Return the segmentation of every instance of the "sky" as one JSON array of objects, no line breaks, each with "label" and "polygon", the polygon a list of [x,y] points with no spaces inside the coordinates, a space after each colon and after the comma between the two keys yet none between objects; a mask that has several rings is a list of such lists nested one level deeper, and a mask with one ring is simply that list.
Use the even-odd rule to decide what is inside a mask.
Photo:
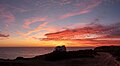
[{"label": "sky", "polygon": [[64,45],[72,47],[86,47],[90,46],[95,47],[95,46],[114,45],[120,45],[120,0],[0,0],[0,47],[49,47],[53,46]]}]

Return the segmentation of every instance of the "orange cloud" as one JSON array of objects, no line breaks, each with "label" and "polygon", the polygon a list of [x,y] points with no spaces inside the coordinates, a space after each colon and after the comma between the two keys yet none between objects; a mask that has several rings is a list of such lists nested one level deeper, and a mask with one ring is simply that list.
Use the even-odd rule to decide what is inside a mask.
[{"label": "orange cloud", "polygon": [[[83,14],[91,12],[93,8],[94,8],[99,5],[102,1],[103,0],[94,0],[90,1],[88,4],[88,2],[86,3],[81,3],[78,5],[82,4],[81,5],[85,4],[86,6],[87,7],[80,6],[79,8],[80,8],[79,10],[67,13],[61,16],[60,15],[60,19],[62,19],[74,16]],[[84,7],[81,9],[80,7]],[[78,6],[77,5],[77,7],[78,7]]]}]

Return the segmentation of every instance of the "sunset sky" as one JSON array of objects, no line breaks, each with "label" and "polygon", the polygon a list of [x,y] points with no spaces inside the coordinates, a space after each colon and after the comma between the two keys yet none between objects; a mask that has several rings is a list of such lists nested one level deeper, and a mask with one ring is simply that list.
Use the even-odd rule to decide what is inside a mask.
[{"label": "sunset sky", "polygon": [[120,0],[0,0],[0,47],[41,47],[45,46],[46,47],[53,46],[64,45],[72,47],[86,47],[91,46],[96,47],[94,46],[113,45],[120,45]]}]

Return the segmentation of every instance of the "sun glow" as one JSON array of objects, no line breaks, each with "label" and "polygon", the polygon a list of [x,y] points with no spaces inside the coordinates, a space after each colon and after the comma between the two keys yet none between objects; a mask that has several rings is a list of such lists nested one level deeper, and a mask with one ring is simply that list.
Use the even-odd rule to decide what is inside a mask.
[{"label": "sun glow", "polygon": [[93,46],[93,47],[97,45],[92,45],[85,42],[87,41],[58,41],[52,40],[50,41],[42,41],[42,44],[44,44],[44,46],[48,46],[51,47],[64,45],[68,47],[86,47]]}]

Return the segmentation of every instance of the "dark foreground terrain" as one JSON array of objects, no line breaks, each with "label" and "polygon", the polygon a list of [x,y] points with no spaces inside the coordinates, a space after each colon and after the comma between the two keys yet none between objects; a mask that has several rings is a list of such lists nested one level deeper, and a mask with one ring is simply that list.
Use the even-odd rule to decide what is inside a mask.
[{"label": "dark foreground terrain", "polygon": [[120,61],[120,46],[102,46],[100,47],[96,47],[94,50],[94,51],[99,52],[104,52],[109,53],[116,58],[117,61]]},{"label": "dark foreground terrain", "polygon": [[[93,50],[86,50],[70,51],[67,52],[65,51],[62,52],[54,51],[51,53],[50,53],[43,55],[37,56],[32,58],[28,58],[18,57],[17,58],[13,60],[9,60],[1,59],[0,62],[0,66],[120,66],[120,64],[119,60],[120,56],[118,50],[120,50],[120,47],[116,46],[106,46],[102,47],[98,47]],[[112,48],[114,49],[111,49]]]}]

